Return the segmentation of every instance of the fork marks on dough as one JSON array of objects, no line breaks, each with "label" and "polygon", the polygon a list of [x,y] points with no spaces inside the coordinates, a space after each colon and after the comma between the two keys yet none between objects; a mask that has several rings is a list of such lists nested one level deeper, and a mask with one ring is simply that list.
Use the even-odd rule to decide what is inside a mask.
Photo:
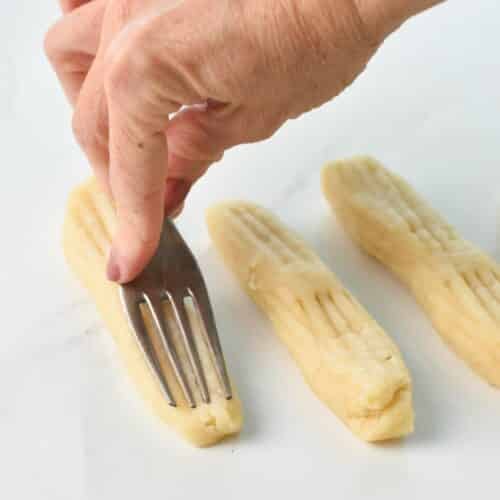
[{"label": "fork marks on dough", "polygon": [[105,224],[104,220],[95,200],[91,192],[85,192],[85,208],[93,218],[97,227],[99,231],[107,242],[110,243],[111,241],[111,236]]},{"label": "fork marks on dough", "polygon": [[365,190],[374,192],[380,202],[384,204],[384,209],[390,212],[395,219],[403,222],[411,233],[423,244],[428,248],[435,251],[451,252],[463,249],[463,245],[452,227],[439,219],[439,224],[430,224],[421,204],[401,184],[398,179],[384,170],[375,167],[369,168],[362,164],[346,167],[357,176],[361,184],[365,185]]},{"label": "fork marks on dough", "polygon": [[468,288],[472,293],[477,302],[477,305],[483,309],[492,320],[497,324],[500,320],[500,310],[498,301],[491,289],[483,280],[478,269],[459,273]]},{"label": "fork marks on dough", "polygon": [[96,236],[91,224],[89,224],[87,218],[82,217],[83,210],[79,207],[79,209],[74,211],[73,216],[75,220],[75,226],[82,230],[86,238],[90,243],[95,250],[101,257],[105,257],[106,250],[103,244],[101,244]]},{"label": "fork marks on dough", "polygon": [[248,238],[257,248],[266,250],[282,263],[286,265],[298,260],[303,261],[310,261],[310,254],[302,248],[301,242],[296,240],[292,237],[285,235],[276,227],[271,222],[266,220],[253,210],[242,207],[236,207],[231,209],[231,214],[237,222],[240,230],[244,230],[247,234]]}]

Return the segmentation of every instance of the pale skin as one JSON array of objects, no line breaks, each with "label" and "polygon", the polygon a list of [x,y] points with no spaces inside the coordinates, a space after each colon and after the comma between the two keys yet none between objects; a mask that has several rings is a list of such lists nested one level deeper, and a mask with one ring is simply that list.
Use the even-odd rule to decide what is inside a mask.
[{"label": "pale skin", "polygon": [[[113,199],[117,209],[118,225],[107,267],[108,279],[122,283],[130,281],[143,269],[156,249],[164,216],[179,212],[192,185],[231,147],[268,138],[286,122],[334,98],[359,75],[385,38],[410,17],[440,2],[433,0],[60,0],[64,15],[47,35],[45,45],[47,54],[74,109],[73,127],[76,137],[102,186]],[[183,106],[189,107],[172,117]]]}]

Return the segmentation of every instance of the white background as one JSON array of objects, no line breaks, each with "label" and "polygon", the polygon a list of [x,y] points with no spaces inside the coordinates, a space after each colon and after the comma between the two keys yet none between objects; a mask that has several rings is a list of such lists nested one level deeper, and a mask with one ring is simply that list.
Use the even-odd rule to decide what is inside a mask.
[{"label": "white background", "polygon": [[[498,257],[496,238],[499,216],[500,2],[453,0],[411,22],[390,38],[357,82],[336,101],[284,127],[271,141],[232,150],[195,189],[180,224],[201,261],[212,293],[228,362],[245,406],[246,425],[241,437],[205,451],[191,448],[151,417],[126,380],[112,346],[89,300],[65,269],[59,243],[64,202],[71,187],[88,175],[88,165],[70,135],[70,111],[42,54],[43,31],[58,17],[57,0],[2,2],[0,21],[0,137],[2,172],[0,199],[1,322],[0,363],[0,497],[18,500],[192,498],[285,498],[392,499],[493,497],[497,494],[500,435],[500,393],[484,384],[445,348],[407,292],[380,267],[357,251],[336,225],[320,195],[317,172],[326,160],[357,153],[371,153],[407,178],[470,239]],[[357,441],[309,391],[268,324],[235,285],[211,249],[203,225],[203,210],[210,202],[227,197],[252,199],[272,208],[307,239],[399,344],[415,380],[416,434],[400,443],[373,447]]]}]

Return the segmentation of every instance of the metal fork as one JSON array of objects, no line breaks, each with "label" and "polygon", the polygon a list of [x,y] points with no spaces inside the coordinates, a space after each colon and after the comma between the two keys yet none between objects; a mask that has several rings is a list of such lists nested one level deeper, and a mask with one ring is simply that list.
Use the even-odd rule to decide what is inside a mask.
[{"label": "metal fork", "polygon": [[[160,342],[156,342],[166,353],[176,379],[189,406],[195,408],[196,402],[174,342],[172,332],[165,317],[162,305],[165,300],[170,304],[181,335],[192,373],[203,402],[210,403],[210,394],[186,307],[186,299],[191,299],[202,322],[206,344],[226,399],[232,399],[232,391],[206,286],[202,275],[194,256],[171,220],[166,218],[163,227],[158,250],[142,273],[133,281],[120,287],[120,296],[131,326],[148,365],[169,404],[174,407],[178,404],[168,383],[160,361],[160,355],[150,335],[157,335]],[[154,331],[148,332],[140,308],[141,304],[145,305],[154,326]]]}]

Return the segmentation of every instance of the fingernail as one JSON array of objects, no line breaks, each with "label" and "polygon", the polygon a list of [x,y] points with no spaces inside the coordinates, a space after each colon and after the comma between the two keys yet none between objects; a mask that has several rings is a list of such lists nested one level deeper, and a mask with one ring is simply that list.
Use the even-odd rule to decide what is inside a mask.
[{"label": "fingernail", "polygon": [[111,281],[116,282],[120,282],[121,273],[119,264],[118,264],[114,249],[112,249],[110,253],[108,258],[107,269],[107,278]]}]

